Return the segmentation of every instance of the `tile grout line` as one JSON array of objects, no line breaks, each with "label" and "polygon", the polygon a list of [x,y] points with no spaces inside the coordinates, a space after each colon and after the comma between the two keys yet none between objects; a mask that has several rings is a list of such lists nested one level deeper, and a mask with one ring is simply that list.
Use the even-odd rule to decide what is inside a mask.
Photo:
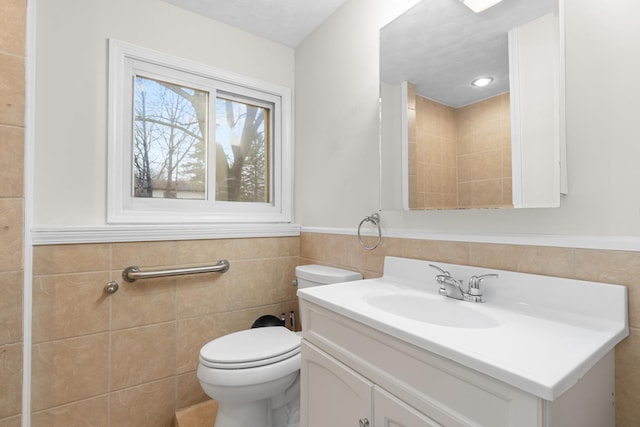
[{"label": "tile grout line", "polygon": [[[109,336],[108,345],[108,366],[107,373],[108,377],[107,386],[107,426],[111,427],[112,397],[112,357],[113,325],[113,304],[112,297],[115,295],[110,295],[109,300],[109,317],[108,332]],[[110,280],[114,280],[113,273],[113,244],[109,243],[109,268]]]}]

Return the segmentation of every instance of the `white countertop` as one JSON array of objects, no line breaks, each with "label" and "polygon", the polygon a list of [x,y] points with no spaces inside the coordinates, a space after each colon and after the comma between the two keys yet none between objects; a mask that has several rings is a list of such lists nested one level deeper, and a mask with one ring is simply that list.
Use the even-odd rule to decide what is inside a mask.
[{"label": "white countertop", "polygon": [[[302,299],[316,304],[407,342],[504,382],[546,400],[554,400],[571,387],[622,339],[628,335],[627,292],[623,286],[557,278],[433,262],[387,257],[385,261],[385,272],[382,278],[300,289],[297,295]],[[456,304],[500,320],[498,326],[483,328],[448,327],[414,320],[378,309],[367,302],[367,298],[376,294],[402,294],[433,297],[436,303],[446,304],[444,309],[455,309]],[[473,303],[440,296],[435,278],[436,271],[428,267],[429,263],[439,265],[466,282],[471,275],[495,272],[499,274],[499,279],[488,279],[482,282],[486,303]]]}]

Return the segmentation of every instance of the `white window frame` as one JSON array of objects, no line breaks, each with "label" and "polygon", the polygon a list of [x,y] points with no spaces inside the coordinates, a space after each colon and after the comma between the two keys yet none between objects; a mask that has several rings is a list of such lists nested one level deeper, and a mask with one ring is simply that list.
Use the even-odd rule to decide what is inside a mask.
[{"label": "white window frame", "polygon": [[[108,132],[108,151],[107,222],[111,224],[240,223],[291,223],[292,196],[291,89],[219,69],[120,41],[109,39]],[[270,150],[270,184],[271,203],[265,203],[215,201],[215,141],[209,141],[208,156],[208,200],[195,200],[148,198],[137,198],[132,195],[133,109],[133,78],[137,75],[163,80],[206,91],[210,93],[209,126],[215,126],[215,112],[216,90],[265,101],[274,105],[272,139]]]}]

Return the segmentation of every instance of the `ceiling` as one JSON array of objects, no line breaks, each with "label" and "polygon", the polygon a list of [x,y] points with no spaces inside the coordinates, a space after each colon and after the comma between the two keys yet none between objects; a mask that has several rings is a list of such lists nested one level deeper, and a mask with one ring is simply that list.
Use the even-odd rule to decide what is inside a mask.
[{"label": "ceiling", "polygon": [[294,48],[347,0],[318,0],[314,1],[296,0],[163,0],[166,2],[235,27],[259,36]]},{"label": "ceiling", "polygon": [[[381,80],[388,83],[397,84],[403,81],[414,82],[418,93],[431,99],[456,108],[509,91],[508,31],[545,14],[557,11],[557,0],[506,0],[479,14],[474,13],[460,2],[453,0],[423,0],[381,30],[380,36]],[[470,83],[474,78],[491,75],[495,79],[492,84],[483,88],[472,88]]]},{"label": "ceiling", "polygon": [[[473,13],[458,0],[423,0],[382,29],[380,34],[381,80],[390,83],[409,81],[415,83],[418,93],[450,106],[457,107],[509,91],[507,30],[557,9],[557,0],[506,0],[479,14]],[[164,0],[163,1],[287,46],[296,47],[325,20],[348,0]],[[470,89],[469,83],[473,78],[490,74],[496,81],[487,87]]]}]

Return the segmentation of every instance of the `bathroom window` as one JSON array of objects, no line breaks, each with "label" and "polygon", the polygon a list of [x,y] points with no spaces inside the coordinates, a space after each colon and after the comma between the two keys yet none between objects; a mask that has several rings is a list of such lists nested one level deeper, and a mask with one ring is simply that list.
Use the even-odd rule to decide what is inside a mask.
[{"label": "bathroom window", "polygon": [[108,223],[241,222],[290,222],[291,162],[289,136],[290,90],[117,41],[110,40],[109,99],[109,198]]}]

